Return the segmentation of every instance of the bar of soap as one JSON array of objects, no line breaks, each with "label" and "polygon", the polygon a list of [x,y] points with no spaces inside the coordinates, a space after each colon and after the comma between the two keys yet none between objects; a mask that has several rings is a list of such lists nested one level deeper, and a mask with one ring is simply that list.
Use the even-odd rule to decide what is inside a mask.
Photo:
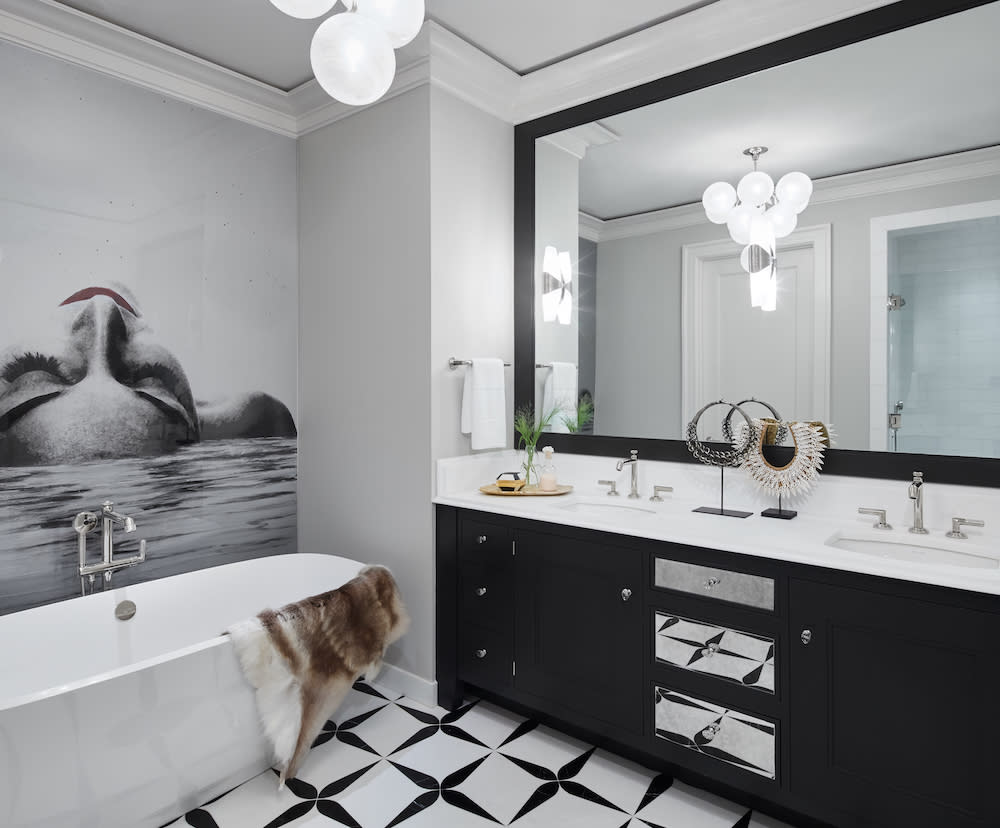
[{"label": "bar of soap", "polygon": [[522,479],[510,479],[501,477],[497,477],[496,484],[498,488],[504,491],[518,491],[525,486],[526,481]]}]

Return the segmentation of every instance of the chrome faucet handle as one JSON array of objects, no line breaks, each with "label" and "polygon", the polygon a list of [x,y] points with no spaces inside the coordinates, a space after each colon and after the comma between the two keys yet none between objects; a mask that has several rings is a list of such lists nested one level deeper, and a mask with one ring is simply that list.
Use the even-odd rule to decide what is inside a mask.
[{"label": "chrome faucet handle", "polygon": [[654,485],[653,490],[653,495],[649,499],[650,501],[657,502],[661,502],[665,499],[660,496],[660,492],[673,492],[673,487],[667,486]]},{"label": "chrome faucet handle", "polygon": [[946,537],[960,539],[967,539],[968,535],[961,531],[961,526],[985,527],[984,521],[967,519],[960,517],[952,517],[952,527],[951,531],[946,533]]},{"label": "chrome faucet handle", "polygon": [[608,496],[619,496],[616,486],[616,481],[612,480],[598,480],[598,485],[605,485],[611,487],[607,493]]},{"label": "chrome faucet handle", "polygon": [[860,507],[859,506],[858,513],[876,516],[879,519],[873,524],[873,528],[885,530],[891,530],[892,526],[886,522],[886,510],[882,509],[875,509]]}]

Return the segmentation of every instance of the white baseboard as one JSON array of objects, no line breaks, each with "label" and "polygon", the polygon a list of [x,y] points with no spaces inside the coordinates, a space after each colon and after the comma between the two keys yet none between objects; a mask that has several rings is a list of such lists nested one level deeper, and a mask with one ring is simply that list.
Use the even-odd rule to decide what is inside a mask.
[{"label": "white baseboard", "polygon": [[401,694],[427,707],[437,707],[438,690],[437,682],[428,680],[403,669],[385,662],[374,683]]}]

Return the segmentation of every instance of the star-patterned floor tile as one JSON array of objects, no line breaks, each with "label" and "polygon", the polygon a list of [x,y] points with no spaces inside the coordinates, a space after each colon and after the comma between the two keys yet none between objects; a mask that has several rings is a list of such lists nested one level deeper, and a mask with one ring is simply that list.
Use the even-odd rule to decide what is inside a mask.
[{"label": "star-patterned floor tile", "polygon": [[559,790],[550,798],[536,808],[514,820],[511,824],[517,828],[551,828],[555,826],[581,828],[618,828],[629,819],[628,815]]},{"label": "star-patterned floor tile", "polygon": [[453,736],[438,730],[427,738],[392,754],[392,761],[411,767],[419,768],[437,779],[442,779],[446,776],[488,755],[491,751],[488,747]]},{"label": "star-patterned floor tile", "polygon": [[379,709],[352,731],[363,743],[373,749],[381,756],[386,757],[391,755],[426,725],[410,713],[403,709],[395,702]]},{"label": "star-patterned floor tile", "polygon": [[498,751],[506,756],[529,760],[533,763],[552,768],[560,767],[589,750],[589,745],[545,726],[536,726],[530,720],[498,747]]},{"label": "star-patterned floor tile", "polygon": [[462,716],[454,722],[454,725],[491,748],[496,748],[506,741],[525,720],[488,702],[478,701],[467,704],[455,712],[462,712]]},{"label": "star-patterned floor tile", "polygon": [[225,795],[190,812],[164,828],[284,828],[486,828],[497,825],[538,828],[795,828],[640,766],[485,702],[471,701],[454,712],[427,707],[377,687],[358,684],[320,735],[297,777],[278,792],[276,772],[269,770]]},{"label": "star-patterned floor tile", "polygon": [[729,801],[677,781],[636,814],[640,819],[667,828],[682,826],[686,828],[732,828],[746,814],[747,809]]},{"label": "star-patterned floor tile", "polygon": [[583,768],[574,778],[577,782],[592,790],[597,791],[627,814],[632,815],[644,804],[643,800],[656,773],[612,754],[599,750],[592,755]]},{"label": "star-patterned floor tile", "polygon": [[480,766],[467,779],[457,786],[456,790],[465,794],[503,825],[507,825],[528,801],[540,785],[538,779],[510,760],[497,753],[492,753],[486,757]]}]

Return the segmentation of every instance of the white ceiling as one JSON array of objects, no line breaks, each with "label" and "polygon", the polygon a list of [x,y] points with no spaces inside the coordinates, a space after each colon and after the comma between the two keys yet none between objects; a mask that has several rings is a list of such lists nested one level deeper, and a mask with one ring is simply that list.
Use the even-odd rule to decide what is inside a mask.
[{"label": "white ceiling", "polygon": [[[320,21],[294,19],[280,12],[267,0],[58,0],[62,4],[288,92],[312,78],[308,55],[311,38]],[[624,3],[599,0],[507,0],[492,3],[483,0],[426,0],[427,16],[521,75],[685,12],[720,0],[630,0]],[[340,13],[345,8],[339,2],[333,11]]]},{"label": "white ceiling", "polygon": [[757,144],[770,147],[759,166],[776,180],[785,172],[799,169],[815,179],[971,149],[1000,144],[1000,63],[995,56],[996,33],[1000,31],[1000,2],[809,58],[600,121],[620,136],[619,141],[590,148],[581,163],[580,201],[582,211],[604,220],[699,201],[706,185],[721,179],[735,184],[753,165],[741,150]]}]

